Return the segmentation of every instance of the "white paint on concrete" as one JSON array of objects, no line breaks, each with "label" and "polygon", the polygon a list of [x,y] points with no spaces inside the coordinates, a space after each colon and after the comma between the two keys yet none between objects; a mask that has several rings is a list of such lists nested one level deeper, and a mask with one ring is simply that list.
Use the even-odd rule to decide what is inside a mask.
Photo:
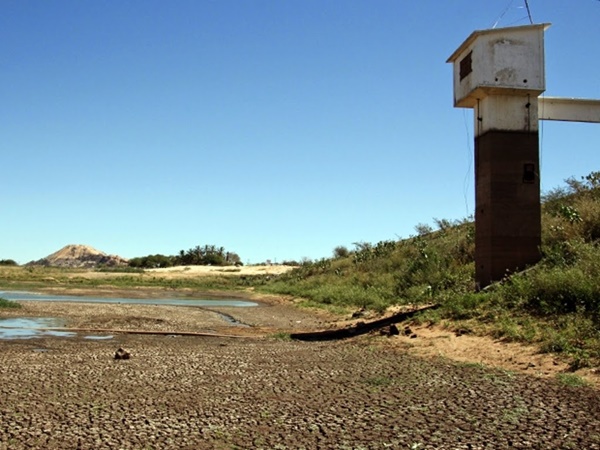
[{"label": "white paint on concrete", "polygon": [[600,123],[600,100],[594,99],[568,98],[556,97],[538,97],[539,107],[539,119],[542,120],[568,121],[577,122]]},{"label": "white paint on concrete", "polygon": [[474,124],[475,136],[477,137],[489,131],[496,130],[506,131],[537,132],[539,128],[538,113],[538,98],[535,96],[493,95],[489,95],[478,101],[475,106]]},{"label": "white paint on concrete", "polygon": [[[545,91],[544,32],[551,24],[538,24],[524,26],[482,30],[473,32],[446,62],[453,63],[454,85],[454,107],[475,107],[477,101],[489,95],[502,94],[529,95],[536,96]],[[470,66],[470,70],[465,67]]]}]

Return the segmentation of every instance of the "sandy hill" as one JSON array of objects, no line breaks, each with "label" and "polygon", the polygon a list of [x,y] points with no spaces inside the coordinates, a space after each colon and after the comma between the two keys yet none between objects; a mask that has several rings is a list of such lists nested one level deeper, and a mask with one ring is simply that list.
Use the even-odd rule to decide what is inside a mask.
[{"label": "sandy hill", "polygon": [[110,255],[85,245],[67,245],[56,252],[42,259],[28,263],[30,265],[38,265],[60,267],[83,268],[93,268],[99,265],[112,266],[123,265],[127,265],[127,260],[115,255]]}]

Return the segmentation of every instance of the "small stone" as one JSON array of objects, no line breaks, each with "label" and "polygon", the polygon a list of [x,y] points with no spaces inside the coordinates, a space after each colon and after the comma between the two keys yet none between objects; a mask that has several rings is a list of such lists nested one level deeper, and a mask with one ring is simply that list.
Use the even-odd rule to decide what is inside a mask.
[{"label": "small stone", "polygon": [[114,359],[117,360],[123,360],[130,359],[130,352],[127,351],[122,348],[120,348],[115,352]]}]

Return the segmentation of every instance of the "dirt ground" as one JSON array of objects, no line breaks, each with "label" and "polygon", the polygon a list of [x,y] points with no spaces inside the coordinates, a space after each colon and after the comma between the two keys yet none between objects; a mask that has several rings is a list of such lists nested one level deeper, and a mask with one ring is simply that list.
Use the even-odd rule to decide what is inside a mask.
[{"label": "dirt ground", "polygon": [[[65,317],[68,327],[80,329],[76,337],[0,341],[0,449],[88,449],[111,448],[138,449],[397,449],[568,448],[600,449],[600,394],[596,388],[566,386],[553,376],[562,366],[530,349],[426,327],[411,327],[411,336],[386,337],[376,333],[339,341],[315,342],[290,341],[284,333],[327,329],[349,323],[324,314],[298,309],[285,301],[271,298],[257,307],[219,307],[215,308],[27,302],[22,310],[1,310],[0,316]],[[132,354],[129,360],[114,360],[114,353],[121,346]],[[87,339],[91,336],[113,336],[109,339]],[[129,334],[139,330],[161,334]],[[202,334],[226,335],[232,337],[208,337]],[[182,332],[199,334],[183,337]]]},{"label": "dirt ground", "polygon": [[[159,276],[166,279],[189,278],[195,278],[201,276],[223,275],[227,276],[274,275],[279,275],[294,269],[294,266],[278,265],[253,265],[236,267],[234,266],[192,266],[180,266],[165,268],[149,269],[145,269],[144,273],[150,276]],[[125,276],[129,276],[131,274],[116,272],[102,272],[90,270],[83,272],[74,272],[73,276],[88,278],[105,278]]]},{"label": "dirt ground", "polygon": [[571,373],[577,375],[596,388],[600,388],[600,377],[596,368],[581,369],[575,372],[570,372],[567,362],[553,354],[541,353],[537,347],[498,340],[490,337],[456,333],[439,326],[422,326],[411,326],[411,330],[419,337],[413,340],[408,336],[399,336],[393,343],[411,354],[426,357],[444,357],[458,362],[480,364],[489,367],[493,367],[543,378],[555,378],[558,374]]},{"label": "dirt ground", "polygon": [[156,273],[166,277],[197,276],[201,276],[217,274],[226,275],[278,275],[294,269],[294,266],[280,265],[250,265],[246,266],[234,267],[227,266],[223,267],[215,266],[182,266],[167,268],[151,269],[146,272],[152,273]]}]

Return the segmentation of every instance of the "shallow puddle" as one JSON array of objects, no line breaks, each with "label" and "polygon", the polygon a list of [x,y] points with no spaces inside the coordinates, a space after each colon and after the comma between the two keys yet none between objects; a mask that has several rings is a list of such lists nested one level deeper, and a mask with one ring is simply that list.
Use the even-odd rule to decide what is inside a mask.
[{"label": "shallow puddle", "polygon": [[[94,297],[55,295],[18,291],[0,291],[0,298],[15,301],[39,301],[85,303],[135,304],[152,305],[213,307],[220,306],[246,307],[259,306],[255,302],[233,299],[145,299]],[[39,337],[70,337],[79,336],[76,332],[56,330],[65,327],[66,320],[58,318],[9,318],[0,320],[0,340],[15,339],[27,339]],[[236,326],[247,326],[227,314],[215,312],[225,321]],[[94,340],[106,340],[113,339],[113,335],[84,335],[83,339]]]},{"label": "shallow puddle", "polygon": [[65,323],[64,319],[54,318],[8,318],[6,319],[0,319],[0,339],[26,339],[38,337],[74,337],[76,333],[67,331],[51,330],[47,328],[59,328],[64,327]]},{"label": "shallow puddle", "polygon": [[108,340],[113,339],[114,336],[112,335],[89,335],[84,337],[84,338],[90,340]]},{"label": "shallow puddle", "polygon": [[[58,330],[57,328],[63,328],[66,322],[64,319],[56,318],[35,318],[30,317],[26,318],[14,318],[0,319],[0,340],[25,339],[44,337],[74,337],[78,335],[76,332]],[[113,339],[114,335],[86,335],[83,339],[96,340],[106,340]],[[47,351],[44,349],[36,349],[36,351]]]},{"label": "shallow puddle", "polygon": [[0,298],[16,301],[43,301],[87,303],[135,304],[150,305],[185,306],[192,306],[213,307],[218,306],[241,307],[249,307],[258,306],[257,302],[235,299],[175,299],[171,298],[159,299],[145,299],[123,298],[76,296],[64,295],[53,295],[29,292],[15,291],[0,291]]}]

